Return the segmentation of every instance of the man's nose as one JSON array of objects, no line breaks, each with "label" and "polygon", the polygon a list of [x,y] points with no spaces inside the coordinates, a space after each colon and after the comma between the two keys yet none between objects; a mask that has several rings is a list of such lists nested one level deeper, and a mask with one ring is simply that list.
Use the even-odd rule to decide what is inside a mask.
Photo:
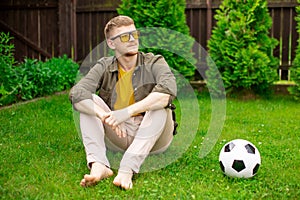
[{"label": "man's nose", "polygon": [[128,34],[130,35],[129,41],[134,41],[135,39],[132,34]]}]

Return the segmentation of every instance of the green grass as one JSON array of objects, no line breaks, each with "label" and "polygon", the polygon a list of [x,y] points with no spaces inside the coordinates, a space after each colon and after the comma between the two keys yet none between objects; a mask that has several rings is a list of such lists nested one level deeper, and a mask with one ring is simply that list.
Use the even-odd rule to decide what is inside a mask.
[{"label": "green grass", "polygon": [[[83,175],[87,172],[84,150],[74,124],[72,109],[66,94],[62,94],[24,104],[20,104],[0,110],[0,199],[7,199],[159,199],[300,199],[300,155],[300,105],[287,97],[273,97],[267,100],[262,99],[243,101],[232,99],[227,99],[227,111],[225,124],[221,136],[212,151],[203,159],[198,157],[203,138],[208,128],[210,117],[210,98],[205,95],[199,96],[200,114],[200,126],[195,138],[183,156],[164,168],[155,171],[138,174],[134,177],[134,188],[129,191],[122,190],[112,185],[113,177],[104,180],[94,187],[88,188],[82,188],[78,185]],[[226,142],[238,138],[242,138],[250,141],[256,145],[260,152],[262,159],[262,164],[257,175],[250,179],[234,179],[224,176],[220,169],[218,159],[219,151]],[[182,132],[177,134],[186,134]]]}]

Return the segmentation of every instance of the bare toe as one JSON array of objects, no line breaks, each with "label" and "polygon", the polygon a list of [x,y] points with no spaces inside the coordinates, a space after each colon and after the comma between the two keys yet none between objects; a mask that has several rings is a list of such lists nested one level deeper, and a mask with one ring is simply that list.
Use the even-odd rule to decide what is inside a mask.
[{"label": "bare toe", "polygon": [[104,165],[100,163],[93,163],[92,166],[90,174],[87,174],[83,176],[85,177],[81,180],[80,184],[82,187],[93,186],[97,184],[97,183],[103,179],[107,178],[113,175],[113,171]]},{"label": "bare toe", "polygon": [[85,177],[84,178],[82,182],[84,183],[84,187],[89,186],[93,186],[95,185],[101,180],[99,176],[96,176],[87,174],[83,176]]},{"label": "bare toe", "polygon": [[82,187],[86,187],[86,183],[85,179],[82,179],[80,183],[80,184]]},{"label": "bare toe", "polygon": [[119,172],[117,176],[115,178],[113,182],[113,184],[126,190],[131,189],[132,189],[132,178],[133,174],[131,173],[127,173]]}]

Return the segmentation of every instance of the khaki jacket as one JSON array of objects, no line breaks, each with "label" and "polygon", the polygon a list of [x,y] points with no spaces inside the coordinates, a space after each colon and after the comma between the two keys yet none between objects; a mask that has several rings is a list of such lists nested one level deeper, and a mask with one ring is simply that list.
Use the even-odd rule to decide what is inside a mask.
[{"label": "khaki jacket", "polygon": [[[160,92],[172,95],[170,101],[175,98],[177,91],[176,82],[175,78],[163,56],[159,55],[154,55],[151,53],[145,53],[139,52],[138,55],[137,65],[132,76],[132,81],[134,92],[135,101],[137,102],[143,99],[151,92]],[[92,99],[92,94],[98,94],[112,110],[116,100],[116,92],[115,87],[118,80],[118,62],[115,56],[110,57],[104,57],[97,61],[97,62],[91,69],[85,77],[84,77],[71,89],[69,97],[73,104],[85,99]]]}]

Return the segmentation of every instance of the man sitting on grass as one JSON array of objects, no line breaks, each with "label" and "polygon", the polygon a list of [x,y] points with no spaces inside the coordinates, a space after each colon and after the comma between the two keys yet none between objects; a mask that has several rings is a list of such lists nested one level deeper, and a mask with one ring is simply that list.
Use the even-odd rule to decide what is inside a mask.
[{"label": "man sitting on grass", "polygon": [[146,54],[138,51],[139,43],[139,31],[137,31],[133,20],[126,16],[117,16],[109,21],[106,25],[104,30],[107,44],[109,48],[113,50],[115,55],[111,57],[102,57],[93,67],[84,78],[83,78],[74,86],[70,92],[70,98],[75,109],[80,112],[80,128],[85,149],[88,167],[90,168],[90,174],[86,174],[81,181],[81,186],[89,186],[97,184],[100,180],[112,176],[113,172],[110,168],[110,164],[106,155],[106,148],[116,151],[124,152],[119,168],[117,176],[113,179],[113,184],[122,188],[127,189],[132,188],[132,177],[134,173],[138,173],[141,166],[146,157],[151,153],[160,153],[166,150],[169,146],[173,138],[174,123],[169,105],[176,95],[176,83],[175,78],[165,60],[162,56],[149,53]]}]

